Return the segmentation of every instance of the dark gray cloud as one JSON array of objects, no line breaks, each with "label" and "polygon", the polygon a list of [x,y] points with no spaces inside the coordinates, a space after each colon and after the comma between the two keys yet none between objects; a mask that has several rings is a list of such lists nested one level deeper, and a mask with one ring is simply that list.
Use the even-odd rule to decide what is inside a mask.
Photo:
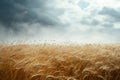
[{"label": "dark gray cloud", "polygon": [[[46,33],[44,32],[49,32],[49,29],[46,28],[50,28],[54,30],[58,29],[62,29],[58,26],[63,25],[59,19],[58,16],[64,13],[64,11],[65,10],[56,8],[56,5],[53,0],[53,2],[49,0],[0,0],[0,41],[3,40],[8,41],[12,39],[21,40],[31,39],[31,37],[33,38],[37,36],[38,38],[42,36]],[[42,29],[45,28],[47,29]],[[52,32],[51,30],[50,32]]]},{"label": "dark gray cloud", "polygon": [[99,13],[100,15],[104,15],[109,17],[109,21],[114,22],[120,22],[120,9],[119,8],[117,9],[106,7],[104,7]]},{"label": "dark gray cloud", "polygon": [[36,17],[34,17],[33,18],[34,14],[33,16],[31,12],[28,12],[27,1],[28,0],[23,1],[23,2],[19,0],[8,0],[10,1],[6,0],[1,0],[0,3],[0,21],[3,25],[7,26],[11,26],[13,24],[17,22],[25,22],[33,20],[31,19]]},{"label": "dark gray cloud", "polygon": [[31,0],[1,0],[0,3],[0,23],[6,27],[9,28],[17,28],[14,25],[14,24],[19,23],[40,23],[40,24],[45,26],[50,25],[54,26],[55,25],[59,24],[59,22],[60,22],[55,13],[55,9],[54,7],[50,7],[48,6],[52,3],[48,0],[33,0],[35,1]]}]

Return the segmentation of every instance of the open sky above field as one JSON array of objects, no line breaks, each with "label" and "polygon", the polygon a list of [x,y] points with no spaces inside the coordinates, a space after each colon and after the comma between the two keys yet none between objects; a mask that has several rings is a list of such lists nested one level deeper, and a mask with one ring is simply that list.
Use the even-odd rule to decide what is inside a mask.
[{"label": "open sky above field", "polygon": [[61,40],[65,41],[69,41],[88,42],[112,42],[117,43],[115,42],[120,42],[120,0],[0,0],[0,42],[8,41],[33,40],[56,40],[61,41]]}]

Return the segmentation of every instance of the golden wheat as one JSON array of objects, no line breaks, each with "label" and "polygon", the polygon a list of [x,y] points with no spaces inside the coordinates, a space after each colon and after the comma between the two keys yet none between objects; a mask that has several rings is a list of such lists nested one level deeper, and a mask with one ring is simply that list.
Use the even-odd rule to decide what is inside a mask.
[{"label": "golden wheat", "polygon": [[120,80],[120,44],[97,44],[91,45],[93,44],[80,45],[76,45],[72,44],[68,45],[61,44],[63,45],[53,44],[41,44],[37,45],[29,44],[17,44],[15,45],[1,45],[0,48],[0,80]]}]

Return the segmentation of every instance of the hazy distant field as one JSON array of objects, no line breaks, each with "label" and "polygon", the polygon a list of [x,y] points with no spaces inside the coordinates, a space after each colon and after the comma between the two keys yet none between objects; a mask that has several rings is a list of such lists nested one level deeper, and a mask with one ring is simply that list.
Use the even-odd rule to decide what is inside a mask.
[{"label": "hazy distant field", "polygon": [[120,80],[120,44],[104,44],[98,45],[100,44],[96,44],[90,45],[92,44],[80,45],[72,45],[74,44],[68,45],[48,44],[42,44],[36,45],[30,44],[32,45],[23,44],[21,45],[1,45],[0,48],[0,80]]}]

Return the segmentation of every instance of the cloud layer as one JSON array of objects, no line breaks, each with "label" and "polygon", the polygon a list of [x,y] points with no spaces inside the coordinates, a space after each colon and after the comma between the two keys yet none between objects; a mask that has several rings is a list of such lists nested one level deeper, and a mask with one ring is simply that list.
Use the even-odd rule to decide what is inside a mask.
[{"label": "cloud layer", "polygon": [[91,1],[85,0],[62,0],[64,1],[58,0],[51,0],[53,1],[47,0],[8,0],[1,0],[0,3],[0,41],[21,40],[61,40],[85,42],[120,42],[120,15],[120,6],[119,8],[120,1],[118,0],[110,0],[112,1],[106,0],[100,0],[102,1],[94,0],[89,0]]}]

